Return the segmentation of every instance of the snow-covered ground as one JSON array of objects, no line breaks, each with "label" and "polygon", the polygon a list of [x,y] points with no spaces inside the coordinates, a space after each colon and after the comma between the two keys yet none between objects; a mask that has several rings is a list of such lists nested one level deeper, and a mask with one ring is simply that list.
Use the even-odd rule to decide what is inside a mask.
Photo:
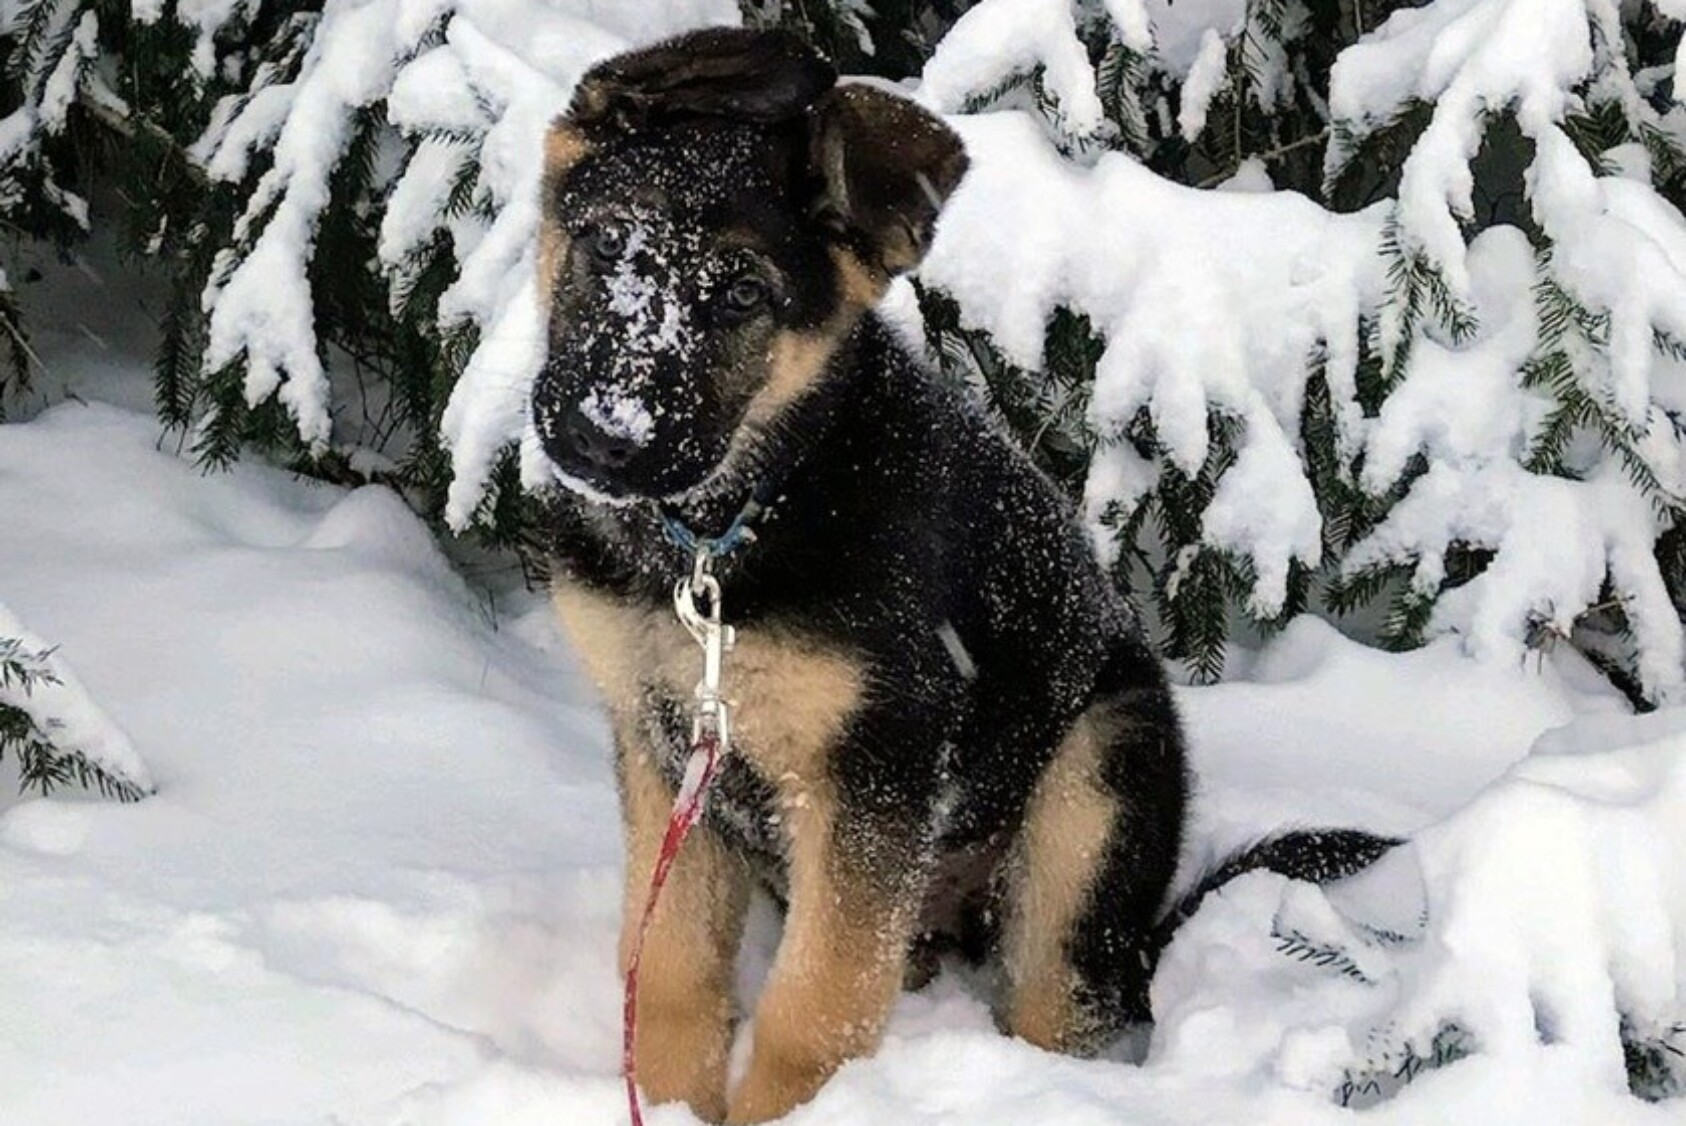
[{"label": "snow-covered ground", "polygon": [[[8,763],[0,777],[0,1122],[11,1124],[608,1124],[623,1121],[614,947],[622,864],[604,722],[540,600],[500,583],[497,597],[462,578],[395,496],[374,488],[345,493],[251,463],[208,478],[177,456],[146,412],[144,337],[129,296],[91,302],[58,284],[32,321],[57,387],[77,396],[0,430],[0,600],[58,651],[144,759],[159,792],[138,805],[12,797]],[[1626,1094],[1616,1015],[1653,1040],[1686,1016],[1686,708],[1638,720],[1564,651],[1527,666],[1473,664],[1449,638],[1413,655],[1379,654],[1309,619],[1233,664],[1230,684],[1182,692],[1202,782],[1191,867],[1261,832],[1290,823],[1341,823],[1415,834],[1416,844],[1330,896],[1265,874],[1240,880],[1184,928],[1155,985],[1159,1025],[1142,1063],[1051,1057],[993,1031],[982,977],[953,967],[922,993],[903,996],[879,1055],[848,1067],[791,1123],[1099,1126],[1105,1123],[1678,1123],[1681,1105],[1642,1103]],[[740,985],[753,991],[776,943],[777,920],[763,907],[752,925]],[[1463,1058],[1398,1088],[1390,1073],[1435,1045]],[[652,1126],[694,1122],[682,1108],[650,1112]]]}]

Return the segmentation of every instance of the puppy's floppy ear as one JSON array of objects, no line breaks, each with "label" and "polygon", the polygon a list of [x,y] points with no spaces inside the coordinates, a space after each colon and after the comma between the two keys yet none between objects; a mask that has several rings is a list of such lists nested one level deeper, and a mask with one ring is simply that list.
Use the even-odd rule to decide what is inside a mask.
[{"label": "puppy's floppy ear", "polygon": [[969,166],[961,139],[936,117],[907,99],[868,85],[849,85],[833,88],[815,107],[811,130],[811,161],[823,184],[822,212],[864,250],[887,275],[912,270],[927,251],[936,217]]},{"label": "puppy's floppy ear", "polygon": [[595,130],[632,129],[710,115],[768,124],[801,116],[836,79],[832,65],[796,36],[786,31],[712,27],[670,39],[648,48],[616,56],[594,66],[579,82],[566,117],[589,136]]}]

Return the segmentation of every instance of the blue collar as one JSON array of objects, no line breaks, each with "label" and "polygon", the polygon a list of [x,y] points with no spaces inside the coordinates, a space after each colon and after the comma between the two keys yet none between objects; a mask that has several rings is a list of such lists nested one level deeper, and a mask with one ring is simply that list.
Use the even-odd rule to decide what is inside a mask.
[{"label": "blue collar", "polygon": [[720,559],[755,539],[754,525],[765,513],[771,498],[769,489],[758,485],[743,508],[720,536],[710,537],[699,536],[666,506],[658,507],[658,513],[667,539],[687,554],[695,555],[702,554],[711,559]]}]

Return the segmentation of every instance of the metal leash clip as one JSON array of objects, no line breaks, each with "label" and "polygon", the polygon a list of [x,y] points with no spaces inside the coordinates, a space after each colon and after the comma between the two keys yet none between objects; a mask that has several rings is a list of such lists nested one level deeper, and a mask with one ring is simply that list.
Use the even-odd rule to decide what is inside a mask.
[{"label": "metal leash clip", "polygon": [[721,691],[724,655],[732,650],[735,640],[735,630],[721,621],[721,589],[718,579],[712,574],[713,556],[704,548],[696,551],[691,575],[678,580],[674,592],[675,611],[681,623],[705,652],[703,675],[695,687],[696,709],[693,721],[692,739],[693,745],[706,734],[714,737],[722,754],[730,749],[729,704]]}]

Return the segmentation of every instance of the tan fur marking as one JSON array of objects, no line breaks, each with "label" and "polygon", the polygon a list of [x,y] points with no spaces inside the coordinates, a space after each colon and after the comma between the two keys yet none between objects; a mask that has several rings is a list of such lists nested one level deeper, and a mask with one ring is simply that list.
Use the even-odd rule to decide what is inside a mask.
[{"label": "tan fur marking", "polygon": [[888,286],[888,279],[880,273],[871,269],[851,252],[840,248],[833,248],[831,254],[838,271],[839,282],[845,305],[864,310],[873,306],[882,298]]},{"label": "tan fur marking", "polygon": [[897,904],[855,868],[835,838],[836,799],[828,782],[795,784],[788,779],[780,783],[790,841],[791,904],[778,955],[755,1016],[753,1050],[747,1071],[731,1095],[727,1123],[759,1123],[778,1118],[811,1099],[845,1061],[871,1053],[878,1045],[891,1008],[902,987],[914,911],[909,904]]},{"label": "tan fur marking", "polygon": [[[863,696],[863,674],[857,663],[785,636],[742,628],[726,664],[725,687],[734,705],[735,732],[747,755],[771,778],[818,783],[824,776],[827,755]],[[677,674],[694,679],[694,654],[692,660]]]},{"label": "tan fur marking", "polygon": [[540,310],[548,315],[560,267],[567,254],[570,242],[553,219],[547,217],[540,224],[538,235],[538,247],[536,267],[536,281]]},{"label": "tan fur marking", "polygon": [[551,126],[545,138],[545,175],[548,183],[553,184],[590,151],[591,146],[582,133],[565,119],[557,119]]},{"label": "tan fur marking", "polygon": [[1009,988],[1006,1022],[1010,1032],[1046,1049],[1065,1050],[1080,1040],[1083,1030],[1075,996],[1076,978],[1067,958],[1068,938],[1088,899],[1112,833],[1119,803],[1107,790],[1099,774],[1102,751],[1109,741],[1111,720],[1094,708],[1079,717],[1060,745],[1032,794],[1011,870],[1007,929],[1003,949]]},{"label": "tan fur marking", "polygon": [[638,674],[637,652],[644,629],[641,614],[582,585],[558,576],[552,584],[552,600],[576,655],[580,658],[612,713],[618,716],[631,716],[637,704]]},{"label": "tan fur marking", "polygon": [[[847,655],[779,629],[752,626],[738,629],[736,645],[726,659],[722,683],[733,706],[734,752],[753,762],[765,777],[776,781],[787,776],[816,781],[823,777],[825,757],[863,695],[865,678],[859,664]],[[660,687],[682,700],[689,699],[701,672],[701,651],[670,611],[631,606],[559,576],[552,584],[553,601],[576,650],[614,715],[638,719],[645,687]]]},{"label": "tan fur marking", "polygon": [[566,255],[569,241],[549,213],[549,199],[561,178],[590,151],[590,145],[579,131],[565,119],[558,118],[551,126],[545,138],[545,198],[538,235],[537,270],[537,284],[541,307],[547,311],[560,266]]},{"label": "tan fur marking", "polygon": [[836,269],[840,295],[838,311],[818,330],[803,332],[784,330],[775,335],[769,348],[767,380],[752,398],[745,412],[746,427],[762,428],[790,404],[800,398],[824,370],[831,357],[863,313],[882,297],[888,280],[875,274],[849,251],[834,247],[831,254]]},{"label": "tan fur marking", "polygon": [[[741,864],[705,826],[696,827],[676,860],[646,936],[640,967],[639,1016],[636,1049],[639,1084],[652,1104],[682,1100],[707,1120],[718,1121],[725,1113],[726,1080],[733,1016],[732,979],[750,882]],[[623,978],[629,967],[649,881],[665,831],[671,798],[644,750],[618,737],[627,865],[619,964]]]},{"label": "tan fur marking", "polygon": [[769,348],[767,380],[751,399],[745,413],[745,424],[763,427],[809,388],[824,369],[845,334],[833,331],[829,327],[816,332],[802,332],[782,330],[775,335]]}]

